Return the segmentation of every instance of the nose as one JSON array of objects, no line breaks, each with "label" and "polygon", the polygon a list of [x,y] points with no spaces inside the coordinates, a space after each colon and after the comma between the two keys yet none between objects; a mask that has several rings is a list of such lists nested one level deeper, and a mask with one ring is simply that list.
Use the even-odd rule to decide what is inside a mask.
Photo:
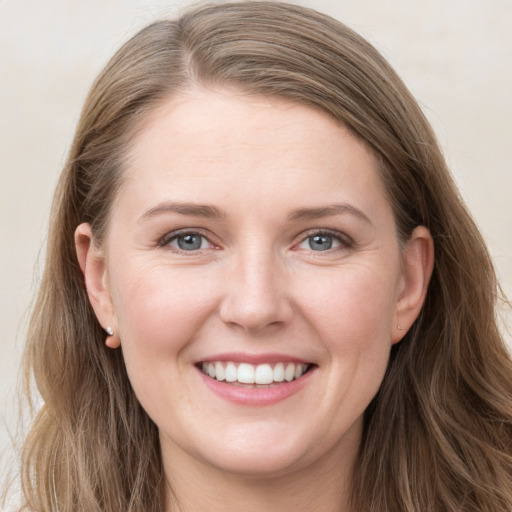
[{"label": "nose", "polygon": [[272,254],[245,255],[240,256],[233,264],[226,278],[225,286],[226,292],[220,307],[220,316],[223,322],[233,327],[237,327],[249,332],[259,332],[271,327],[275,328],[287,324],[293,316],[293,308],[291,300],[287,293],[288,289],[284,269]]}]

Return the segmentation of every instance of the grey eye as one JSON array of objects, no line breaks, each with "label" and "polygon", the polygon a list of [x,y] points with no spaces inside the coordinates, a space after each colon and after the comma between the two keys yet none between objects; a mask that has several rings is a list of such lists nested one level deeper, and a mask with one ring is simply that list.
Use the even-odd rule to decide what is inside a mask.
[{"label": "grey eye", "polygon": [[309,248],[315,251],[323,251],[331,249],[333,245],[333,237],[327,235],[320,234],[308,237],[308,242]]},{"label": "grey eye", "polygon": [[186,251],[194,251],[203,248],[206,241],[202,235],[194,233],[191,233],[178,236],[170,243],[176,246],[181,250]]}]

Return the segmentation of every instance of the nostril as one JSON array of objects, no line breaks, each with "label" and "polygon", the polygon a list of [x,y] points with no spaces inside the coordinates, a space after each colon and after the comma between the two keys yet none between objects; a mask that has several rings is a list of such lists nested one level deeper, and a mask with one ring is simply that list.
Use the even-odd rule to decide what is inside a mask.
[{"label": "nostril", "polygon": [[256,332],[271,328],[278,328],[290,321],[293,315],[293,309],[286,299],[277,297],[272,300],[266,301],[260,301],[238,300],[235,296],[222,304],[220,311],[221,320],[232,327],[237,327],[245,331],[252,332]]}]

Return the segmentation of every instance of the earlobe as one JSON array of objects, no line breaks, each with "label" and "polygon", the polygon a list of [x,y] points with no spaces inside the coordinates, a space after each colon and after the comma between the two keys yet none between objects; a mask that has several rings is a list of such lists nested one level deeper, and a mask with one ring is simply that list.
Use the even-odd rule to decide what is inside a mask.
[{"label": "earlobe", "polygon": [[120,339],[118,335],[114,332],[111,326],[107,326],[107,327],[105,331],[107,335],[105,342],[106,346],[110,348],[115,349],[119,347],[120,345]]},{"label": "earlobe", "polygon": [[418,316],[424,303],[434,264],[434,245],[432,237],[428,229],[423,226],[418,226],[412,233],[402,252],[402,287],[397,302],[395,316],[395,324],[392,328],[391,341],[395,344],[403,338]]},{"label": "earlobe", "polygon": [[[99,322],[103,327],[108,335],[106,339],[106,345],[112,348],[116,348],[120,345],[119,337],[116,333],[116,318],[115,311],[109,288],[107,272],[104,254],[95,243],[91,228],[87,222],[79,225],[75,231],[75,245],[78,261],[83,275],[87,293],[91,304],[97,317]],[[112,329],[113,335],[107,333],[107,328]]]}]

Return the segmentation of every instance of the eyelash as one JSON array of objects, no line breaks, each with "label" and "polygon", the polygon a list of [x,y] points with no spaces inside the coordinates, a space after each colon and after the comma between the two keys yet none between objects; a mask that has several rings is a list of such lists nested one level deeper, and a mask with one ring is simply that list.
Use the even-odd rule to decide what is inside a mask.
[{"label": "eyelash", "polygon": [[[298,250],[300,245],[315,237],[329,237],[336,241],[339,245],[333,248],[329,248],[323,251],[316,251],[309,249],[312,253],[327,253],[331,254],[338,251],[348,251],[354,248],[355,244],[353,240],[343,233],[336,231],[320,229],[312,230],[302,234],[301,233],[299,242],[294,243],[294,248]],[[216,246],[210,241],[209,237],[199,230],[189,229],[185,229],[165,234],[158,242],[158,246],[164,248],[168,248],[174,252],[180,254],[196,254],[200,253],[205,249],[190,250],[188,251],[169,245],[180,237],[184,237],[188,235],[200,237],[214,247]]]},{"label": "eyelash", "polygon": [[193,250],[187,251],[170,245],[171,243],[181,237],[190,236],[198,236],[207,241],[211,246],[215,245],[210,241],[209,237],[199,230],[189,229],[184,229],[182,230],[176,231],[168,233],[161,238],[158,242],[158,246],[164,248],[168,248],[174,252],[181,254],[193,253],[198,254],[196,253],[202,252],[203,249]]},{"label": "eyelash", "polygon": [[317,253],[325,253],[332,254],[333,252],[344,251],[348,251],[354,248],[355,244],[353,240],[345,234],[340,232],[326,229],[317,229],[315,230],[311,230],[301,235],[301,239],[299,243],[294,245],[297,247],[302,244],[315,237],[329,237],[338,242],[339,246],[322,251],[315,251],[312,249],[308,249],[317,256],[321,255]]}]

